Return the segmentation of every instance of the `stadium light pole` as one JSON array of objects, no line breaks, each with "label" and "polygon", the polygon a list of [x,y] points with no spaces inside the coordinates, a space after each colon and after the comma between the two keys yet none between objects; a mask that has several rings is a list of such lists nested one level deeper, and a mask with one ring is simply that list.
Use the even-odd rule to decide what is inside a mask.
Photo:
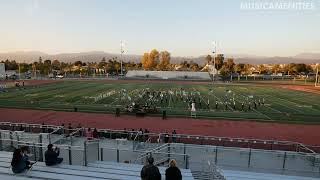
[{"label": "stadium light pole", "polygon": [[19,79],[21,79],[21,72],[20,63],[18,63],[19,75]]},{"label": "stadium light pole", "polygon": [[318,79],[319,68],[319,64],[317,62],[316,67],[317,70],[316,71],[315,86],[316,87],[317,87]]},{"label": "stadium light pole", "polygon": [[121,73],[120,74],[122,77],[123,73],[123,55],[124,51],[123,48],[124,44],[122,40],[121,39],[120,44],[121,58],[120,62],[121,64],[121,68],[120,66],[121,69]]},{"label": "stadium light pole", "polygon": [[216,41],[213,42],[214,48],[214,49],[212,53],[213,53],[213,57],[214,61],[213,59],[214,63],[213,62],[214,67],[213,80],[214,81],[216,66],[216,59],[215,61],[216,57],[215,59],[216,53]]}]

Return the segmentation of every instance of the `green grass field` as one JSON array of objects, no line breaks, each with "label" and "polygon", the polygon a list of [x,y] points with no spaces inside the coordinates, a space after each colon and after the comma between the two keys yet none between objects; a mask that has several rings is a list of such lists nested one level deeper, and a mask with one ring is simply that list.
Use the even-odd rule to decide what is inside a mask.
[{"label": "green grass field", "polygon": [[[0,107],[6,107],[40,109],[48,109],[66,111],[73,111],[76,106],[78,111],[85,112],[114,113],[116,107],[120,107],[123,112],[125,107],[133,102],[143,105],[146,103],[151,103],[159,109],[158,113],[149,115],[161,115],[161,110],[166,110],[168,116],[190,117],[189,101],[185,100],[189,97],[195,99],[197,112],[197,117],[202,118],[243,120],[250,120],[273,121],[297,123],[320,123],[320,96],[315,94],[308,93],[267,86],[220,84],[214,85],[210,84],[206,85],[190,84],[175,84],[171,83],[165,84],[152,84],[132,83],[128,84],[122,83],[112,84],[100,81],[62,81],[59,83],[33,86],[29,86],[25,88],[11,88],[6,92],[0,93]],[[148,90],[151,96],[153,91],[162,91],[168,97],[161,102],[160,97],[157,98],[145,95]],[[265,104],[258,106],[258,101],[265,100]],[[254,100],[257,104],[257,109],[254,108]],[[218,102],[218,109],[216,109],[216,102]],[[234,110],[233,103],[235,102],[236,107]],[[248,109],[250,101],[251,110]],[[244,102],[244,110],[241,110]]]}]

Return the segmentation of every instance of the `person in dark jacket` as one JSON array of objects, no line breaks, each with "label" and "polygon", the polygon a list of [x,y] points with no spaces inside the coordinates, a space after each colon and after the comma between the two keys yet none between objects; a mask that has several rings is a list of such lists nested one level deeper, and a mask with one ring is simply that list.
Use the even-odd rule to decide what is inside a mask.
[{"label": "person in dark jacket", "polygon": [[148,157],[147,162],[148,164],[143,167],[141,171],[141,179],[144,180],[161,180],[161,175],[159,171],[158,167],[157,167],[153,164],[154,162],[154,158],[152,157]]},{"label": "person in dark jacket", "polygon": [[98,139],[99,137],[99,135],[97,129],[96,128],[94,129],[92,134],[94,139]]},{"label": "person in dark jacket", "polygon": [[13,154],[13,157],[11,163],[13,173],[21,173],[25,171],[26,169],[30,169],[32,165],[32,163],[28,160],[28,156],[25,156],[21,149],[16,149]]},{"label": "person in dark jacket", "polygon": [[64,158],[58,158],[58,157],[60,153],[60,151],[58,147],[57,146],[54,150],[52,144],[49,144],[47,148],[48,148],[46,152],[45,153],[45,163],[47,166],[51,166],[62,163],[63,159]]},{"label": "person in dark jacket", "polygon": [[182,180],[182,177],[181,172],[177,166],[177,164],[175,160],[170,160],[169,164],[169,168],[167,168],[165,173],[166,179],[167,180]]}]

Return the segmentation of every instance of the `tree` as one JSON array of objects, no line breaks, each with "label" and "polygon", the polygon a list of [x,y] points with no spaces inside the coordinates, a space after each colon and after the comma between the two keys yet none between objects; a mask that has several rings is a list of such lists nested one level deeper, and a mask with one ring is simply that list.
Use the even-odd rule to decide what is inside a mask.
[{"label": "tree", "polygon": [[54,60],[52,63],[52,65],[57,66],[61,65],[60,64],[60,63],[58,60]]},{"label": "tree", "polygon": [[141,59],[141,61],[142,65],[145,70],[149,70],[151,68],[151,64],[149,62],[149,53],[144,53],[144,54]]},{"label": "tree", "polygon": [[228,69],[226,64],[224,64],[220,69],[220,75],[224,78],[228,78],[226,77],[230,76],[230,72],[229,69]]},{"label": "tree", "polygon": [[280,70],[281,69],[279,64],[276,64],[272,66],[272,69],[271,69],[274,74],[278,74],[278,73]]},{"label": "tree", "polygon": [[114,66],[117,73],[118,74],[121,66],[120,63],[116,63]]},{"label": "tree", "polygon": [[42,57],[40,55],[39,60],[39,64],[42,64]]},{"label": "tree", "polygon": [[82,66],[83,63],[81,61],[77,61],[73,64],[76,66]]},{"label": "tree", "polygon": [[266,65],[260,64],[258,67],[259,74],[263,74],[267,72],[267,68],[264,66]]},{"label": "tree", "polygon": [[231,58],[227,59],[227,62],[224,63],[226,67],[230,73],[234,72],[234,68],[235,64],[233,59]]},{"label": "tree", "polygon": [[220,75],[221,75],[225,78],[231,75],[231,73],[235,72],[234,71],[234,68],[235,64],[233,59],[232,58],[228,58],[230,59],[227,59],[227,61],[223,63],[222,67],[220,69]]},{"label": "tree", "polygon": [[141,58],[141,62],[142,64],[144,69],[147,70],[151,70],[156,67],[159,62],[159,52],[155,49],[154,49],[149,53],[144,53],[143,57]]},{"label": "tree", "polygon": [[244,74],[249,75],[247,74],[252,74],[252,70],[250,69],[254,66],[250,64],[245,64],[244,70]]},{"label": "tree", "polygon": [[213,60],[212,59],[211,55],[207,55],[205,59],[206,59],[206,63],[209,64],[211,64],[209,63]]},{"label": "tree", "polygon": [[106,63],[105,59],[103,59],[99,62],[98,67],[99,68],[105,68],[105,67],[107,63]]},{"label": "tree", "polygon": [[245,64],[237,64],[237,66],[236,64],[234,68],[235,72],[236,72],[240,74],[243,74],[245,71]]},{"label": "tree", "polygon": [[155,49],[154,49],[150,52],[149,56],[151,56],[149,58],[153,65],[153,67],[157,67],[156,66],[159,62],[159,55],[160,55],[158,51]]},{"label": "tree", "polygon": [[222,54],[218,54],[217,57],[213,58],[215,59],[215,68],[218,70],[220,70],[222,67],[224,63],[224,55]]},{"label": "tree", "polygon": [[11,61],[9,61],[8,59],[4,62],[5,64],[5,69],[8,70],[17,70],[18,69],[18,65],[15,60]]},{"label": "tree", "polygon": [[52,63],[52,68],[55,70],[61,70],[62,69],[60,65],[60,62],[58,60],[54,60]]},{"label": "tree", "polygon": [[191,70],[195,72],[200,70],[200,68],[198,64],[191,61],[190,64],[190,66]]},{"label": "tree", "polygon": [[161,59],[161,63],[158,64],[157,69],[158,70],[167,70],[169,68],[170,62],[171,56],[170,58],[170,53],[167,51],[162,51],[160,54]]}]

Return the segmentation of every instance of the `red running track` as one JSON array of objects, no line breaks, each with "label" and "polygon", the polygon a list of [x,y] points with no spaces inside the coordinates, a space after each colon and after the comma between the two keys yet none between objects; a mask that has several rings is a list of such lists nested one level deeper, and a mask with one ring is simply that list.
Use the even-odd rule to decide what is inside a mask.
[{"label": "red running track", "polygon": [[114,129],[119,129],[121,130],[125,128],[130,129],[148,128],[152,132],[171,132],[174,128],[179,133],[198,135],[205,135],[229,137],[265,139],[266,140],[274,140],[295,141],[310,145],[320,145],[320,125],[304,125],[288,124],[270,123],[246,121],[236,121],[220,120],[200,119],[178,118],[169,118],[165,121],[160,117],[146,117],[124,116],[116,117],[111,114],[96,114],[92,113],[70,112],[35,110],[12,109],[0,108],[0,121],[5,122],[34,123],[41,123],[57,125],[72,123],[73,127],[77,126],[79,122],[83,127],[90,127]]}]

